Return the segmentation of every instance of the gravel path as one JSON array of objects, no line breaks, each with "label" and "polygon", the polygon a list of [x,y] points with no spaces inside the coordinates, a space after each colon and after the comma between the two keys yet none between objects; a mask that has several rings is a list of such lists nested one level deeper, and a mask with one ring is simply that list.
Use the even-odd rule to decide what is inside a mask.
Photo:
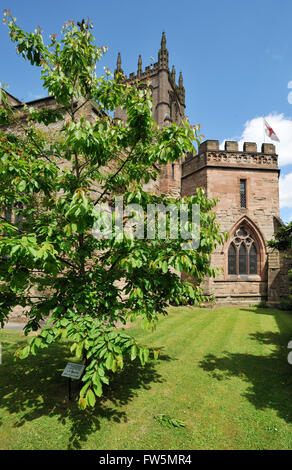
[{"label": "gravel path", "polygon": [[24,328],[25,324],[26,323],[9,322],[4,325],[4,329],[17,330],[22,330]]}]

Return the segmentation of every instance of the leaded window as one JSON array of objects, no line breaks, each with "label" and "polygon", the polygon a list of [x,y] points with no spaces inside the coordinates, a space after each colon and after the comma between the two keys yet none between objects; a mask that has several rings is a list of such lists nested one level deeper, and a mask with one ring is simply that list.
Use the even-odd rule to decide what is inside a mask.
[{"label": "leaded window", "polygon": [[231,244],[228,251],[228,273],[231,274],[236,274],[236,250],[233,244],[231,242]]},{"label": "leaded window", "polygon": [[256,248],[254,244],[253,243],[249,251],[249,273],[252,274],[257,274],[257,252]]},{"label": "leaded window", "polygon": [[240,246],[239,251],[239,274],[245,275],[246,273],[247,275],[247,251],[246,247],[244,243],[243,242]]},{"label": "leaded window", "polygon": [[246,208],[246,180],[242,179],[240,181],[240,207],[242,208]]},{"label": "leaded window", "polygon": [[254,238],[248,230],[242,225],[235,233],[231,241],[228,251],[228,275],[256,275],[258,272],[258,252],[256,244]]}]

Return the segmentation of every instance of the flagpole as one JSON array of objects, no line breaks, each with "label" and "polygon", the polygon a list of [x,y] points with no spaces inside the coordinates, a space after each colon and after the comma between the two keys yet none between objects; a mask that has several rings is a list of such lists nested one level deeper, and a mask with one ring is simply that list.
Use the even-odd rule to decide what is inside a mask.
[{"label": "flagpole", "polygon": [[265,131],[265,127],[264,116],[263,117],[263,126],[264,140],[264,144],[265,142],[265,133],[266,135]]}]

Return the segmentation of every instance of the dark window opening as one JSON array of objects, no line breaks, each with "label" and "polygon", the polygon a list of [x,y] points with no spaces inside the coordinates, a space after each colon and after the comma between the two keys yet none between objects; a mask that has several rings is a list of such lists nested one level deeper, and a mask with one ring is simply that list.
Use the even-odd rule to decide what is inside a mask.
[{"label": "dark window opening", "polygon": [[253,243],[249,251],[249,273],[252,274],[257,274],[257,252],[256,248],[254,244]]},{"label": "dark window opening", "polygon": [[247,274],[247,251],[246,246],[242,243],[239,250],[239,273],[240,275],[244,275]]},{"label": "dark window opening", "polygon": [[233,244],[231,244],[228,251],[228,273],[231,274],[236,274],[236,252],[235,248]]},{"label": "dark window opening", "polygon": [[242,208],[246,208],[246,180],[240,180],[240,207]]},{"label": "dark window opening", "polygon": [[175,166],[176,165],[172,164],[172,178],[174,181],[174,170]]}]

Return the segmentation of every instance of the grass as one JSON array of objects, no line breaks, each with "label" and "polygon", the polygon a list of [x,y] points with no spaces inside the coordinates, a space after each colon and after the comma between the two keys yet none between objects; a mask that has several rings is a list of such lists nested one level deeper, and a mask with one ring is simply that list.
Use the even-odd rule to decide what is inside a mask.
[{"label": "grass", "polygon": [[[190,307],[169,308],[169,317],[161,319],[155,332],[147,333],[135,324],[130,331],[143,343],[161,348],[161,358],[156,362],[152,361],[143,368],[130,364],[112,383],[105,396],[94,410],[79,411],[77,407],[77,383],[73,388],[74,400],[67,402],[67,380],[60,375],[71,355],[65,343],[56,344],[37,357],[30,357],[23,361],[13,362],[13,351],[25,341],[21,332],[2,330],[0,336],[3,357],[0,369],[0,449],[213,449],[292,449],[292,366],[287,363],[288,341],[292,339],[292,315],[286,312],[256,307],[219,307],[212,309],[201,309]],[[184,427],[165,427],[154,417],[159,415],[166,415],[184,423]]]}]

